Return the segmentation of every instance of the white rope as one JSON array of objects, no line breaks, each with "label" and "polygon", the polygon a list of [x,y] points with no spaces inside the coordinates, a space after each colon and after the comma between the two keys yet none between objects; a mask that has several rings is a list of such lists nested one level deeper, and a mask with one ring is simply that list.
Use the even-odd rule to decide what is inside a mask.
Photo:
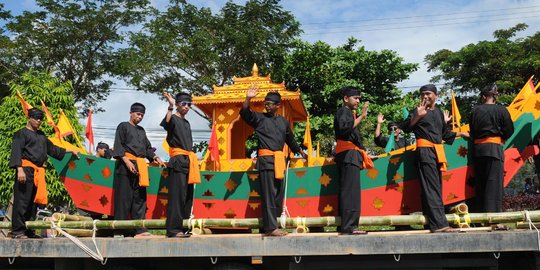
[{"label": "white rope", "polygon": [[211,262],[214,266],[217,262],[218,260],[218,257],[210,257]]},{"label": "white rope", "polygon": [[497,259],[498,260],[500,256],[500,252],[495,253],[495,251],[493,254],[496,260]]},{"label": "white rope", "polygon": [[397,262],[401,261],[400,260],[401,255],[399,253],[398,255],[394,254],[393,253],[394,260]]},{"label": "white rope", "polygon": [[14,264],[16,257],[12,257],[14,258],[8,258],[8,262],[10,265]]},{"label": "white rope", "polygon": [[88,247],[78,239],[75,237],[66,232],[56,225],[52,219],[47,219],[49,220],[51,224],[51,228],[69,239],[76,245],[83,250],[83,251],[96,260],[100,261],[103,265],[105,265],[107,261],[107,259],[103,257],[98,248],[97,245],[95,237],[96,235],[97,229],[96,222],[99,220],[93,220],[93,231],[92,240],[94,244],[96,251],[97,252],[95,252]]},{"label": "white rope", "polygon": [[302,257],[300,256],[294,256],[294,260],[296,264],[299,264],[301,261]]},{"label": "white rope", "polygon": [[533,227],[535,229],[537,233],[537,237],[538,249],[540,252],[540,230],[536,227],[532,221],[528,210],[524,210],[526,221],[527,221],[529,225],[529,228],[531,231]]},{"label": "white rope", "polygon": [[286,221],[287,217],[290,217],[289,211],[288,210],[286,201],[287,201],[288,180],[289,173],[290,159],[287,163],[285,177],[285,186],[284,195],[282,212],[280,218],[280,224],[282,228],[286,228]]}]

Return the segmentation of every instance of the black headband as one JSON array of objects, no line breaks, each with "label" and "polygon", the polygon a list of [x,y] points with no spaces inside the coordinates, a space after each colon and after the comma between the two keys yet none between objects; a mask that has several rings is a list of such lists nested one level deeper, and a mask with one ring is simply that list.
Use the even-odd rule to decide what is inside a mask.
[{"label": "black headband", "polygon": [[397,127],[399,130],[400,128],[399,124],[395,123],[396,122],[392,122],[390,123],[389,123],[387,127],[389,128],[387,129],[391,130],[392,127]]},{"label": "black headband", "polygon": [[435,85],[431,84],[426,84],[428,85],[423,85],[420,89],[420,93],[428,91],[433,92],[435,94],[437,94],[437,89]]},{"label": "black headband", "polygon": [[42,120],[44,117],[44,112],[36,108],[32,108],[28,110],[28,117],[30,118]]},{"label": "black headband", "polygon": [[175,102],[178,103],[184,101],[188,102],[192,102],[192,98],[190,94],[182,92],[180,93],[178,93],[175,98]]},{"label": "black headband", "polygon": [[351,97],[352,96],[359,96],[360,94],[360,90],[357,88],[348,86],[341,89],[340,91],[343,97],[347,96]]},{"label": "black headband", "polygon": [[270,102],[280,103],[281,101],[281,95],[279,93],[275,92],[270,92],[266,95],[265,100],[266,101],[272,101]]},{"label": "black headband", "polygon": [[132,104],[130,108],[130,112],[138,112],[145,113],[145,106],[142,104],[137,102],[133,104]]}]

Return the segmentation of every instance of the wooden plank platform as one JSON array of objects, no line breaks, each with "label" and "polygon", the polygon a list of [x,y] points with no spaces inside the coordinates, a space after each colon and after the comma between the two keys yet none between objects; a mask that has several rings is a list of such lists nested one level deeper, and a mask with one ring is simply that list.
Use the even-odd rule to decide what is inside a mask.
[{"label": "wooden plank platform", "polygon": [[[398,232],[384,232],[372,233],[362,236],[348,236],[329,233],[293,234],[283,237],[266,237],[256,234],[202,235],[184,239],[159,237],[147,238],[97,238],[97,244],[104,258],[134,258],[213,257],[240,257],[305,256],[375,255],[434,254],[502,252],[516,252],[539,251],[538,235],[536,231],[522,230],[488,232],[482,231],[470,231],[466,233],[432,234],[424,231]],[[0,239],[0,257],[7,258],[25,257],[32,258],[89,258],[89,256],[67,238],[56,238],[52,239],[26,239],[22,240],[6,239]],[[83,243],[94,250],[91,238],[79,238]]]}]

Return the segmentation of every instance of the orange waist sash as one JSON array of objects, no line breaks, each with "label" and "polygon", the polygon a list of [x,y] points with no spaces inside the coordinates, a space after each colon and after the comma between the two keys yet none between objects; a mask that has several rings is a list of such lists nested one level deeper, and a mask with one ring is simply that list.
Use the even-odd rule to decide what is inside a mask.
[{"label": "orange waist sash", "polygon": [[474,144],[482,144],[491,143],[498,144],[502,144],[502,140],[501,137],[495,136],[497,137],[488,137],[474,140]]},{"label": "orange waist sash", "polygon": [[137,157],[129,152],[125,152],[125,155],[128,159],[133,160],[136,162],[138,168],[139,180],[139,186],[143,187],[147,187],[149,186],[149,182],[148,165],[145,159],[146,158]]},{"label": "orange waist sash", "polygon": [[179,148],[175,148],[171,147],[169,149],[169,154],[171,158],[178,155],[184,155],[188,156],[189,160],[189,169],[188,184],[197,184],[201,183],[200,172],[200,170],[198,160],[196,153]]},{"label": "orange waist sash", "polygon": [[267,149],[259,149],[258,152],[258,156],[274,156],[274,166],[275,178],[278,179],[284,179],[284,174],[286,167],[285,160],[285,156],[283,151],[274,151]]},{"label": "orange waist sash", "polygon": [[440,171],[443,172],[447,171],[447,161],[444,150],[444,146],[441,144],[436,144],[428,140],[424,139],[417,139],[416,143],[417,147],[421,147],[434,148],[434,149],[436,153],[438,163],[441,164]]},{"label": "orange waist sash", "polygon": [[30,167],[34,169],[34,184],[36,187],[36,195],[34,199],[34,202],[40,204],[46,204],[48,203],[48,199],[46,187],[45,168],[43,167],[39,167],[30,161],[25,159],[22,159],[22,167]]},{"label": "orange waist sash", "polygon": [[368,155],[366,151],[358,147],[353,143],[350,141],[340,140],[338,139],[336,143],[337,143],[336,148],[336,154],[349,150],[355,150],[359,152],[361,154],[362,158],[362,164],[364,169],[370,169],[374,168],[374,164],[370,157]]}]

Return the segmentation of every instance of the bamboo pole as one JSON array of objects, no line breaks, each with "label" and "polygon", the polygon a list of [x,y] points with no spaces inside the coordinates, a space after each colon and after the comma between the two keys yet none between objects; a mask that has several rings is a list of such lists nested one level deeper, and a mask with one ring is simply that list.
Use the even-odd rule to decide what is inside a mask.
[{"label": "bamboo pole", "polygon": [[468,212],[468,207],[465,203],[461,203],[456,205],[451,208],[450,208],[449,212],[451,213],[462,214],[467,214]]},{"label": "bamboo pole", "polygon": [[[448,222],[457,226],[463,223],[513,223],[526,221],[526,216],[525,211],[517,211],[515,212],[489,213],[471,213],[464,216],[460,216],[456,214],[450,214],[446,215]],[[427,224],[427,219],[422,215],[394,215],[392,216],[373,216],[361,217],[358,225],[365,226],[387,226],[410,225],[423,225]],[[183,224],[184,228],[196,227],[203,228],[207,227],[252,228],[258,228],[262,223],[258,218],[250,218],[248,219],[196,219],[192,220],[193,227],[185,219]],[[100,220],[96,222],[97,229],[130,229],[141,228],[160,229],[165,228],[165,219],[157,220]],[[297,218],[287,218],[286,223],[286,227],[295,227],[302,226],[313,227],[336,226],[340,225],[340,217],[328,216],[324,217],[320,217],[302,218],[300,224]],[[59,224],[63,228],[70,228],[93,229],[93,221],[66,221]],[[37,229],[50,228],[50,222],[44,221],[27,221],[26,225],[28,229]],[[540,222],[540,211],[529,211],[529,216],[533,222]],[[0,226],[4,225],[0,222]]]},{"label": "bamboo pole", "polygon": [[[517,222],[516,224],[516,228],[519,229],[529,229],[529,223],[525,221],[526,222]],[[534,229],[535,227],[539,229],[540,229],[540,222],[534,222],[531,224],[535,226],[530,226]]]},{"label": "bamboo pole", "polygon": [[52,220],[56,222],[59,221],[90,221],[94,220],[90,217],[88,217],[77,215],[72,215],[60,213],[54,213],[52,216]]}]

